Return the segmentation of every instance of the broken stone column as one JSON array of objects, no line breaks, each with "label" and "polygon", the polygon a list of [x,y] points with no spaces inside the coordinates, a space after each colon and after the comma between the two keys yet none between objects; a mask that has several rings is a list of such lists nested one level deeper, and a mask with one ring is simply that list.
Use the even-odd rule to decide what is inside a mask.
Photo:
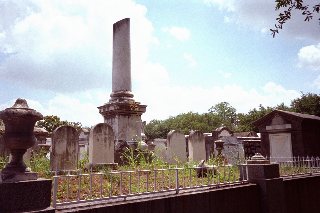
[{"label": "broken stone column", "polygon": [[[113,25],[113,53],[112,86],[112,91],[110,100],[102,106],[98,107],[100,113],[104,118],[104,122],[110,125],[114,131],[116,147],[119,147],[118,142],[125,142],[135,140],[141,141],[142,125],[141,115],[146,111],[146,105],[143,105],[133,99],[134,96],[131,90],[131,60],[130,37],[130,19],[126,18],[117,22]],[[116,155],[122,151],[115,149]]]},{"label": "broken stone column", "polygon": [[131,94],[131,59],[130,36],[130,20],[131,19],[127,18],[117,22],[113,26],[113,43],[112,78],[112,91],[111,98],[124,97],[128,97],[132,98],[134,94]]}]

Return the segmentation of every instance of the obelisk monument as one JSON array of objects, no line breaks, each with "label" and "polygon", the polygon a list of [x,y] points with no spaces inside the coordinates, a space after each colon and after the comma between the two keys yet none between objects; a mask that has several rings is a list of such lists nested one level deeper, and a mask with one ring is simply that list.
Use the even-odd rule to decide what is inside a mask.
[{"label": "obelisk monument", "polygon": [[112,91],[110,100],[102,106],[98,107],[99,113],[103,115],[105,124],[106,123],[112,127],[115,134],[115,143],[123,142],[127,142],[135,140],[141,140],[142,123],[141,116],[146,110],[146,105],[142,105],[134,100],[133,97],[131,83],[131,60],[130,37],[130,18],[126,18],[117,22],[113,26],[113,44],[112,77]]}]

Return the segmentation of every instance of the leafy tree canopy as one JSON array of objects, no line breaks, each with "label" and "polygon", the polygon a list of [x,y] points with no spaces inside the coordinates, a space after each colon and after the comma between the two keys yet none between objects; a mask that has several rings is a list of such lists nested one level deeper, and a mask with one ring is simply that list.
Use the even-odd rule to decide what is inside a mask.
[{"label": "leafy tree canopy", "polygon": [[74,127],[78,130],[76,131],[80,131],[82,127],[82,124],[79,122],[73,122],[65,121],[61,121],[59,117],[54,115],[50,115],[48,116],[44,116],[44,119],[37,122],[36,125],[38,127],[44,128],[45,129],[49,132],[51,133],[58,127],[64,125],[69,125]]},{"label": "leafy tree canopy", "polygon": [[293,111],[300,113],[310,114],[313,115],[320,116],[320,96],[316,94],[312,93],[306,93],[308,94],[301,93],[301,97],[293,100],[291,103],[291,107]]}]

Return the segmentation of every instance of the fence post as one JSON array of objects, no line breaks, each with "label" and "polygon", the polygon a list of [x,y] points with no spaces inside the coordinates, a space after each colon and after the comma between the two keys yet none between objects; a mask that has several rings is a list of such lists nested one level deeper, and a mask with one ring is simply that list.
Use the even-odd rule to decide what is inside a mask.
[{"label": "fence post", "polygon": [[58,178],[59,178],[58,176],[54,176],[53,179],[53,192],[52,207],[55,208],[56,208],[57,202],[57,198],[58,182]]},{"label": "fence post", "polygon": [[179,168],[175,168],[175,173],[176,171],[175,177],[176,181],[175,179],[175,183],[176,187],[175,185],[176,190],[176,194],[180,193],[179,192]]},{"label": "fence post", "polygon": [[247,161],[248,180],[250,183],[254,183],[258,185],[260,189],[260,200],[263,213],[285,213],[286,211],[283,183],[283,179],[280,177],[279,164],[271,164],[270,161],[265,159],[260,153],[256,153],[251,159]]}]

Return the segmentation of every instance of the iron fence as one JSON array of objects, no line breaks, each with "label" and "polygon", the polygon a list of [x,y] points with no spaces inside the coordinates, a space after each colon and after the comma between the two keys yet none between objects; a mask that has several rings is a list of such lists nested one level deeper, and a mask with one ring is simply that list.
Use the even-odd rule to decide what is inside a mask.
[{"label": "iron fence", "polygon": [[280,158],[282,157],[272,158],[271,156],[270,161],[273,163],[278,163],[280,168],[280,176],[284,177],[309,174],[310,175],[320,173],[320,158],[318,157],[300,157]]},{"label": "iron fence", "polygon": [[85,174],[78,173],[74,174],[69,173],[65,175],[57,175],[53,176],[52,205],[55,208],[61,206],[72,204],[102,200],[111,202],[118,201],[122,201],[130,199],[138,199],[144,196],[161,196],[164,194],[177,194],[186,192],[192,190],[196,190],[219,187],[223,187],[240,184],[246,184],[247,180],[243,177],[240,177],[239,167],[231,165],[222,165],[220,166],[192,167],[180,167],[152,169],[142,169],[123,171],[118,171],[92,172]]}]

